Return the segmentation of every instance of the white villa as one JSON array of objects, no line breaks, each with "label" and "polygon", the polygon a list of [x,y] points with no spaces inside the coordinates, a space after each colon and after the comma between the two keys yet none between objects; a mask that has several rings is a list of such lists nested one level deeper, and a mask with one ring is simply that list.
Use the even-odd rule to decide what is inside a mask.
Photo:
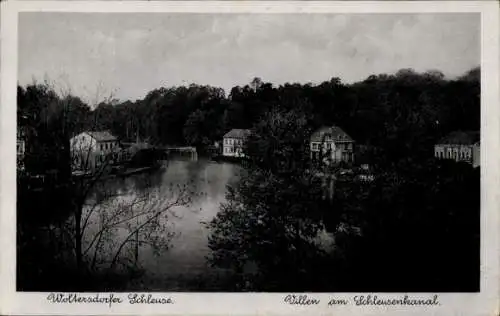
[{"label": "white villa", "polygon": [[106,162],[112,164],[117,157],[120,150],[118,139],[106,131],[101,131],[99,132],[83,132],[75,136],[70,140],[72,163],[72,170],[93,171],[101,166]]},{"label": "white villa", "polygon": [[333,126],[329,127],[323,127],[319,129],[311,135],[310,146],[311,159],[318,160],[323,153],[323,160],[328,162],[337,163],[341,162],[350,163],[354,163],[354,140],[348,135],[338,126]]},{"label": "white villa", "polygon": [[243,149],[244,143],[247,138],[250,134],[250,130],[244,129],[234,129],[227,133],[223,137],[223,150],[222,155],[228,157],[244,157]]},{"label": "white villa", "polygon": [[434,149],[435,157],[439,159],[450,159],[458,162],[461,161],[469,163],[474,167],[479,167],[480,163],[480,133],[476,131],[455,131],[443,138],[436,144]]}]

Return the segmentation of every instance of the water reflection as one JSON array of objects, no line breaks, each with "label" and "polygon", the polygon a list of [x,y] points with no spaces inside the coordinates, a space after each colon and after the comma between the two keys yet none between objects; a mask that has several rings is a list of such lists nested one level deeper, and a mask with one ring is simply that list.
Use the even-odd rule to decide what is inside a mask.
[{"label": "water reflection", "polygon": [[[209,251],[208,246],[208,231],[202,223],[211,220],[219,210],[220,203],[225,200],[226,186],[229,182],[237,179],[238,167],[230,164],[199,160],[197,161],[170,161],[167,168],[148,173],[140,174],[124,178],[111,179],[102,183],[93,193],[92,198],[100,203],[116,209],[122,207],[138,196],[149,194],[157,199],[153,207],[159,207],[173,197],[172,193],[179,193],[183,186],[187,185],[192,201],[190,206],[176,207],[168,217],[162,219],[162,225],[166,228],[165,233],[172,232],[176,234],[170,241],[170,249],[161,251],[157,256],[151,247],[144,245],[139,246],[138,264],[147,272],[139,279],[134,281],[130,284],[130,290],[168,290],[181,289],[182,285],[178,284],[179,280],[190,278],[210,272],[205,258]],[[99,220],[93,220],[89,232],[98,231]],[[126,238],[126,229],[118,230],[119,238]],[[106,212],[104,206],[100,212]]]}]

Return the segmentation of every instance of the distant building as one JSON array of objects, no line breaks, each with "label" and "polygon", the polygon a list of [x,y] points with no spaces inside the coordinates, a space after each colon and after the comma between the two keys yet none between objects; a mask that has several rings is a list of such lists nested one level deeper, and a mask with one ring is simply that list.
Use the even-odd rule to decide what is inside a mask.
[{"label": "distant building", "polygon": [[474,167],[478,167],[480,164],[480,133],[475,131],[455,131],[443,138],[435,145],[434,152],[435,157],[439,159],[451,159],[457,161],[461,161],[469,163]]},{"label": "distant building", "polygon": [[345,162],[350,164],[354,162],[354,140],[340,128],[336,126],[332,126],[330,127],[322,127],[312,134],[310,140],[310,151],[311,159],[317,161],[322,157],[323,160],[328,162],[335,163]]},{"label": "distant building", "polygon": [[72,170],[78,170],[89,171],[97,169],[106,162],[112,164],[117,158],[119,151],[120,151],[118,139],[107,131],[102,131],[98,132],[83,132],[77,135],[70,140],[72,163]]},{"label": "distant building", "polygon": [[25,128],[18,128],[17,133],[16,151],[17,153],[17,168],[20,170],[24,170],[25,167],[24,162],[26,147],[26,135],[24,129]]},{"label": "distant building", "polygon": [[25,115],[21,115],[18,117],[18,121],[16,137],[17,169],[23,171],[21,170],[25,170],[26,143],[27,137],[27,129],[26,127],[28,123],[28,117]]},{"label": "distant building", "polygon": [[243,148],[244,144],[246,140],[250,134],[250,130],[244,129],[234,129],[227,133],[223,137],[223,153],[222,151],[223,156],[232,157],[244,157]]}]

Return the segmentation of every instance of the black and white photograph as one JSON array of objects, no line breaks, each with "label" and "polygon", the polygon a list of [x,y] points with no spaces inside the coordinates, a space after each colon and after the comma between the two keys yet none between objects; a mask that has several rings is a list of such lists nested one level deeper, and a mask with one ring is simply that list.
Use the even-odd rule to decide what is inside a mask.
[{"label": "black and white photograph", "polygon": [[482,142],[482,17],[480,12],[328,12],[324,13],[110,12],[33,12],[20,12],[17,17],[16,100],[16,128],[15,291],[30,292],[252,293],[479,293],[481,289],[481,228],[484,164],[487,153]]}]

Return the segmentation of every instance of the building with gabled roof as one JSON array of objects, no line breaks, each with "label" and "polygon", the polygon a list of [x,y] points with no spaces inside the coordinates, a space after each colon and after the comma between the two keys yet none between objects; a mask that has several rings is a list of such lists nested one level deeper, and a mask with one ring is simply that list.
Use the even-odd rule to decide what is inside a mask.
[{"label": "building with gabled roof", "polygon": [[321,159],[326,162],[335,164],[342,162],[350,164],[354,163],[354,141],[347,133],[337,126],[323,126],[313,133],[310,138],[310,149],[311,159],[316,161]]},{"label": "building with gabled roof", "polygon": [[233,129],[227,133],[223,137],[223,153],[222,151],[223,156],[232,157],[244,157],[243,149],[245,141],[251,135],[251,131],[247,129]]},{"label": "building with gabled roof", "polygon": [[439,159],[451,159],[458,162],[461,161],[469,163],[474,167],[478,167],[480,164],[480,132],[476,131],[454,131],[439,140],[434,147],[434,156]]},{"label": "building with gabled roof", "polygon": [[120,151],[118,139],[109,132],[107,131],[85,131],[71,138],[70,142],[70,146],[72,161],[72,169],[75,170],[91,171],[97,169],[105,163],[114,163],[119,151]]}]

